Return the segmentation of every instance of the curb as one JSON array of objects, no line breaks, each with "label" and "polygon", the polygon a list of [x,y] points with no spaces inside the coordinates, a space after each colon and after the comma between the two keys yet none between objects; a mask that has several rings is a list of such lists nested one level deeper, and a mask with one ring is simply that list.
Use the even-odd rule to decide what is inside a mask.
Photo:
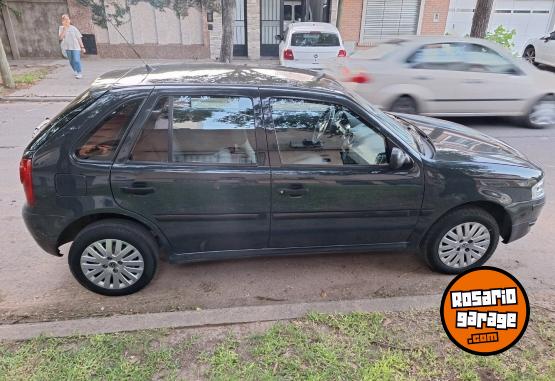
[{"label": "curb", "polygon": [[76,97],[66,96],[5,96],[0,98],[0,102],[69,102],[71,101]]},{"label": "curb", "polygon": [[13,341],[30,339],[40,336],[61,337],[110,333],[165,328],[185,328],[267,321],[288,320],[302,317],[309,312],[334,313],[389,311],[405,311],[440,307],[441,295],[433,295],[398,297],[341,301],[288,304],[223,308],[198,311],[186,311],[128,315],[118,315],[110,317],[81,319],[51,322],[28,323],[9,325],[0,325],[0,340]]}]

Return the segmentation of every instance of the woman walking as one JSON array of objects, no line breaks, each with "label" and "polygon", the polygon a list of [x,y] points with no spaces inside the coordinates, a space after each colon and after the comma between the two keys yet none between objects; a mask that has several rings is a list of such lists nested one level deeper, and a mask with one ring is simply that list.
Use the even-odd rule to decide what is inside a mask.
[{"label": "woman walking", "polygon": [[82,36],[80,32],[76,27],[72,25],[69,16],[65,13],[62,17],[62,24],[59,28],[59,39],[61,42],[61,47],[66,53],[76,78],[78,79],[82,78],[82,72],[80,56],[80,52],[86,53],[82,40]]}]

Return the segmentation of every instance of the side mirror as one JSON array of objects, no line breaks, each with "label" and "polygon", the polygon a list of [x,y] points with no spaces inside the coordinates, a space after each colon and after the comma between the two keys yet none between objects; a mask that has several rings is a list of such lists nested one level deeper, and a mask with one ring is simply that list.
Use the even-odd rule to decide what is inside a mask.
[{"label": "side mirror", "polygon": [[283,41],[283,37],[279,34],[277,34],[276,36],[275,34],[275,39],[278,41]]},{"label": "side mirror", "polygon": [[406,165],[410,163],[411,161],[410,157],[403,151],[397,147],[393,147],[391,153],[389,163],[390,168],[396,170],[401,168]]}]

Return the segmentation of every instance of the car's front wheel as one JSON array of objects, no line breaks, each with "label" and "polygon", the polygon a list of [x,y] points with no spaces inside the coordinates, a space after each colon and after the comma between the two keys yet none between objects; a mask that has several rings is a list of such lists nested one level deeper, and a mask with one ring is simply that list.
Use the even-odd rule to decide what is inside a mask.
[{"label": "car's front wheel", "polygon": [[452,274],[460,273],[468,269],[480,266],[488,260],[496,249],[499,239],[499,227],[493,216],[481,208],[471,207],[453,210],[439,219],[430,229],[423,243],[422,248],[425,260],[432,269],[440,272]]},{"label": "car's front wheel", "polygon": [[536,129],[555,126],[555,95],[546,95],[533,104],[526,118],[526,122],[528,127]]},{"label": "car's front wheel", "polygon": [[528,46],[525,50],[523,56],[523,58],[529,62],[534,65],[536,65],[535,56],[536,58],[535,49],[533,46]]},{"label": "car's front wheel", "polygon": [[153,278],[157,267],[158,253],[158,248],[150,232],[140,225],[124,220],[107,220],[93,223],[82,230],[73,241],[69,252],[68,261],[72,273],[79,283],[90,290],[103,295],[115,296],[132,294],[146,286]]}]

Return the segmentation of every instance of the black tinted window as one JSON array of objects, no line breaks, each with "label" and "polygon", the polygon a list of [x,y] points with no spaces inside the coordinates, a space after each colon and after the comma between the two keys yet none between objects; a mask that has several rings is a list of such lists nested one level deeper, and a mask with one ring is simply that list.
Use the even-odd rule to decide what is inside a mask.
[{"label": "black tinted window", "polygon": [[161,98],[145,124],[131,156],[131,160],[144,161],[163,162],[168,161],[184,163],[225,164],[251,164],[256,163],[255,145],[255,129],[252,99],[240,97],[202,96],[177,96]]},{"label": "black tinted window", "polygon": [[169,143],[168,134],[170,124],[169,117],[169,112],[170,98],[164,97],[159,99],[156,105],[150,114],[142,129],[141,134],[133,150],[130,159],[139,161],[168,162]]},{"label": "black tinted window", "polygon": [[296,46],[315,47],[320,47],[339,46],[339,38],[337,34],[333,33],[310,32],[300,33],[292,33],[291,44],[292,46]]},{"label": "black tinted window", "polygon": [[366,124],[357,116],[344,107],[332,104],[290,99],[272,99],[272,116],[278,142],[280,156],[282,164],[299,165],[329,165],[333,166],[352,165],[377,165],[387,163],[386,146],[384,137]]},{"label": "black tinted window", "polygon": [[173,109],[172,128],[173,136],[172,143],[173,149],[172,156],[174,162],[205,163],[250,164],[256,163],[253,103],[250,98],[236,97],[202,96],[183,96],[174,98]]},{"label": "black tinted window", "polygon": [[84,143],[76,150],[76,156],[82,159],[104,160],[108,160],[112,159],[116,149],[126,128],[129,124],[136,112],[143,99],[136,99],[125,103],[120,106],[103,119],[101,123],[95,128],[92,134],[88,136]]}]

